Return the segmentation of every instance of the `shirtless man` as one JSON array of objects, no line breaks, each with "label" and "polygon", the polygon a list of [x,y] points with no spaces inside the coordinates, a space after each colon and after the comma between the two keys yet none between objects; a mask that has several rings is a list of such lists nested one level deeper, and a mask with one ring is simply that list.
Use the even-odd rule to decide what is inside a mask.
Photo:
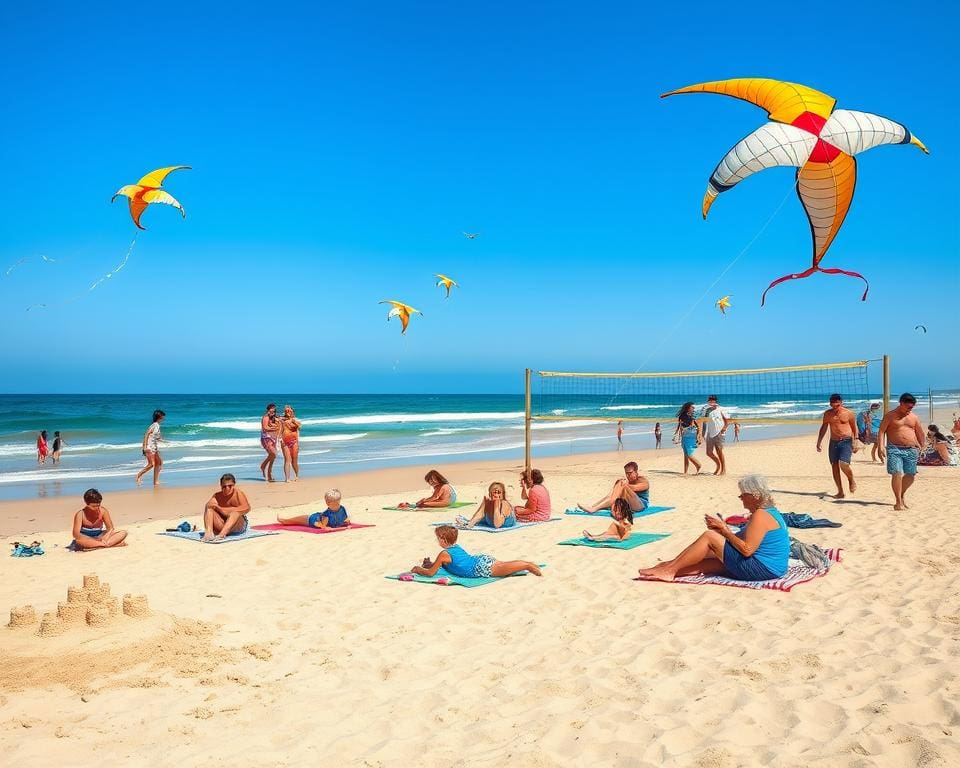
[{"label": "shirtless man", "polygon": [[649,506],[649,491],[650,485],[647,479],[639,474],[637,463],[632,461],[624,465],[625,479],[620,479],[615,482],[610,493],[591,505],[578,504],[578,508],[585,512],[594,513],[603,509],[612,509],[613,502],[619,498],[624,499],[629,505],[632,512],[641,512]]},{"label": "shirtless man", "polygon": [[887,470],[891,477],[891,485],[895,498],[894,509],[898,511],[909,509],[904,499],[906,492],[914,482],[920,450],[925,440],[925,434],[917,416],[912,413],[917,401],[911,393],[903,393],[899,399],[899,406],[885,415],[880,425],[877,437],[878,453],[881,460],[886,460]]},{"label": "shirtless man", "polygon": [[228,534],[244,534],[248,527],[247,513],[252,509],[244,493],[236,488],[236,480],[234,474],[226,473],[220,479],[220,491],[214,494],[206,504],[204,511],[204,530],[203,541],[223,540]]},{"label": "shirtless man", "polygon": [[847,477],[851,494],[856,491],[856,484],[850,464],[853,450],[853,438],[857,431],[856,418],[854,412],[844,407],[841,395],[834,392],[829,398],[830,408],[824,412],[816,446],[818,452],[822,452],[822,441],[828,428],[831,434],[828,450],[828,455],[837,492],[832,498],[841,499],[845,497],[842,485],[841,473]]}]

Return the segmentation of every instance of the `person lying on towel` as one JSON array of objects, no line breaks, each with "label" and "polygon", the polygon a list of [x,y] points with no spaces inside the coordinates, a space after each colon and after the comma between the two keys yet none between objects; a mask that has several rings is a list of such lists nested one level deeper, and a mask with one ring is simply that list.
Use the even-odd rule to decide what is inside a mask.
[{"label": "person lying on towel", "polygon": [[470,555],[457,544],[458,530],[452,526],[443,525],[435,528],[435,536],[442,550],[432,562],[428,556],[419,564],[410,569],[412,573],[432,577],[441,569],[453,576],[468,578],[505,577],[527,570],[537,576],[542,576],[540,568],[534,563],[526,561],[499,561],[487,554]]},{"label": "person lying on towel", "polygon": [[315,512],[309,515],[304,515],[289,517],[282,517],[278,515],[277,520],[282,525],[306,526],[320,528],[341,528],[350,526],[350,521],[346,508],[341,505],[342,493],[337,489],[331,489],[325,492],[324,497],[327,509],[320,512]]},{"label": "person lying on towel", "polygon": [[790,544],[786,524],[775,506],[766,479],[759,475],[749,475],[739,480],[740,500],[744,509],[751,513],[749,520],[744,528],[736,532],[726,524],[720,516],[704,516],[707,530],[675,558],[652,567],[639,569],[640,575],[646,578],[672,582],[678,576],[699,575],[721,575],[743,581],[762,581],[783,577],[787,572]]},{"label": "person lying on towel", "polygon": [[619,498],[614,500],[611,510],[611,516],[613,520],[604,533],[598,534],[592,534],[586,530],[582,531],[584,538],[593,541],[622,541],[630,535],[633,523],[633,514],[627,502]]}]

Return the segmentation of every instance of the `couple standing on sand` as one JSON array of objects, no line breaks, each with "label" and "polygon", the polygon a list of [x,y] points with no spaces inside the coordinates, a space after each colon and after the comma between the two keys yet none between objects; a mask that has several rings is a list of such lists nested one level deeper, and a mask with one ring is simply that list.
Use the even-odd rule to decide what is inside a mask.
[{"label": "couple standing on sand", "polygon": [[294,481],[299,480],[299,438],[301,423],[295,416],[293,408],[289,405],[284,406],[283,417],[278,418],[276,412],[276,404],[271,403],[266,406],[265,414],[261,418],[261,444],[268,455],[260,465],[261,473],[267,482],[275,482],[272,473],[274,463],[277,457],[279,443],[282,448],[284,459],[284,476],[286,482]]}]

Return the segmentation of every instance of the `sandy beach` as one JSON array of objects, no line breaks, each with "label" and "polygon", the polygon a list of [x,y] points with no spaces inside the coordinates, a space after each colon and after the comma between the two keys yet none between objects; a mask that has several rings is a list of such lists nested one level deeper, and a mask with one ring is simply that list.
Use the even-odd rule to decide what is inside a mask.
[{"label": "sandy beach", "polygon": [[[117,595],[145,595],[149,616],[112,615],[101,627],[76,622],[54,637],[39,634],[39,623],[1,629],[4,660],[0,681],[0,742],[10,764],[87,766],[115,760],[138,765],[609,766],[960,766],[960,718],[955,670],[960,654],[960,557],[947,546],[959,535],[960,470],[924,467],[910,495],[910,513],[894,513],[886,470],[858,455],[852,463],[860,484],[855,498],[834,502],[826,454],[816,454],[811,436],[730,445],[728,477],[680,475],[680,450],[669,444],[660,452],[574,456],[540,461],[556,512],[599,495],[618,475],[625,460],[636,457],[652,485],[652,502],[676,509],[638,520],[635,531],[670,533],[670,537],[629,551],[556,546],[600,521],[578,516],[505,534],[461,533],[466,549],[548,564],[543,577],[515,577],[477,590],[385,580],[438,550],[429,522],[451,519],[445,511],[386,512],[381,507],[423,495],[422,469],[407,468],[274,486],[242,481],[254,505],[252,523],[273,523],[278,507],[317,510],[325,487],[339,485],[353,521],[376,527],[324,535],[289,533],[213,547],[154,535],[168,525],[197,518],[209,489],[140,489],[106,497],[118,526],[129,529],[129,547],[77,555],[64,549],[73,504],[56,499],[0,505],[3,543],[40,537],[48,548],[45,557],[1,560],[0,609],[31,605],[40,619],[93,573]],[[632,581],[638,568],[672,556],[703,529],[703,513],[736,514],[736,478],[757,469],[767,474],[781,510],[841,521],[839,529],[790,530],[797,539],[843,550],[843,560],[825,576],[785,592]],[[503,480],[517,502],[519,462],[460,463],[450,474],[462,500],[479,500],[490,480]]]}]

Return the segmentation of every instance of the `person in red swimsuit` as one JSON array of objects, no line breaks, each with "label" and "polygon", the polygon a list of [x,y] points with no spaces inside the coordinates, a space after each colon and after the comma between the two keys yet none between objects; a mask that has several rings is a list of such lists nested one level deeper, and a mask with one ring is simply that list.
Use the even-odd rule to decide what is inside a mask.
[{"label": "person in red swimsuit", "polygon": [[45,461],[48,454],[47,431],[43,429],[40,433],[37,440],[38,464],[45,464]]}]

